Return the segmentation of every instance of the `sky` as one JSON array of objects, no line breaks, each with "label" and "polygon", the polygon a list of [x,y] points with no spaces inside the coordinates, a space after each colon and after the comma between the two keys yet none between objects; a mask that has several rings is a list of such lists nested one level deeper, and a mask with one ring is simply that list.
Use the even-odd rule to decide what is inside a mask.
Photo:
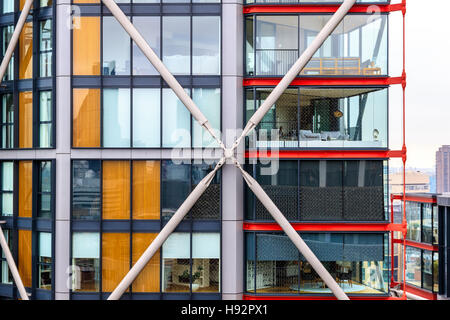
[{"label": "sky", "polygon": [[[408,150],[407,167],[418,168],[433,168],[435,164],[435,154],[441,145],[450,145],[450,23],[448,13],[450,9],[450,1],[446,0],[408,0],[406,18],[406,69],[407,77],[406,100],[406,143]],[[393,85],[390,90],[389,144],[391,150],[400,150],[402,145],[402,93],[400,85]],[[402,71],[402,25],[401,12],[391,13],[390,22],[389,42],[390,76],[395,77],[400,76]],[[401,2],[399,0],[395,0],[391,3]]]}]

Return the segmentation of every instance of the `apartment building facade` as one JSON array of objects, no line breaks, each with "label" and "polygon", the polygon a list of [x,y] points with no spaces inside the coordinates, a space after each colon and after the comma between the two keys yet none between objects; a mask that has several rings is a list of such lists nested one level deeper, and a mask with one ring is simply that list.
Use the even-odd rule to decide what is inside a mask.
[{"label": "apartment building facade", "polygon": [[[0,202],[2,226],[24,283],[32,299],[106,299],[191,192],[213,168],[222,155],[217,143],[200,127],[106,7],[98,0],[34,0],[32,12],[28,17],[0,91],[1,101]],[[351,299],[390,299],[390,232],[397,230],[389,214],[388,168],[391,157],[406,158],[406,149],[398,151],[389,149],[388,108],[401,108],[401,104],[388,106],[389,86],[405,84],[405,75],[390,75],[388,66],[389,20],[391,12],[404,13],[406,3],[392,4],[388,1],[358,1],[352,9],[236,153],[246,170],[256,179]],[[223,138],[225,145],[231,145],[245,124],[338,8],[336,1],[300,1],[295,3],[204,0],[179,1],[121,0],[117,3]],[[122,299],[334,299],[333,295],[246,185],[237,169],[227,164],[128,290]],[[4,0],[0,20],[3,55],[25,1]],[[18,299],[18,292],[3,254],[1,258],[0,298]]]},{"label": "apartment building facade", "polygon": [[450,192],[450,145],[445,145],[440,147],[436,154],[436,191],[438,194],[442,193],[446,193]]}]

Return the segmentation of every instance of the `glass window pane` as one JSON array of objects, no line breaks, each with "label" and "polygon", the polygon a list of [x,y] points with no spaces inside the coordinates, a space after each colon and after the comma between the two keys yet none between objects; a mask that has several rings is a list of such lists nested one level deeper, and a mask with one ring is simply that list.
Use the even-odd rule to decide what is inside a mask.
[{"label": "glass window pane", "polygon": [[[7,49],[14,31],[14,26],[6,26],[2,28],[1,27],[2,33],[2,54],[5,55]],[[14,54],[5,72],[5,75],[3,80],[13,80],[14,78]],[[13,12],[14,10],[13,5],[12,4],[12,8],[7,8],[7,10],[13,10],[7,12]],[[6,6],[9,0],[5,3]]]},{"label": "glass window pane", "polygon": [[406,211],[407,225],[407,239],[419,242],[421,241],[421,233],[420,229],[421,221],[421,203],[411,202],[407,201],[405,211]]},{"label": "glass window pane", "polygon": [[160,219],[160,161],[133,161],[133,188],[132,192],[133,200],[132,209],[133,219]]},{"label": "glass window pane", "polygon": [[[162,140],[163,147],[176,148],[183,148],[190,147],[191,143],[190,126],[191,119],[189,111],[186,108],[171,89],[162,88],[163,116],[163,142]],[[189,94],[190,90],[185,88],[185,91]]]},{"label": "glass window pane", "polygon": [[162,249],[163,260],[162,279],[163,286],[162,291],[165,292],[190,292],[190,233],[172,233],[164,243]]},{"label": "glass window pane", "polygon": [[284,75],[295,62],[298,57],[298,16],[257,16],[256,27],[256,75]]},{"label": "glass window pane", "polygon": [[176,164],[171,161],[162,161],[161,175],[162,181],[162,219],[168,221],[185,200],[189,194],[191,181],[190,176],[190,166],[186,164]]},{"label": "glass window pane", "polygon": [[220,26],[220,17],[216,16],[215,17],[197,16],[192,17],[192,29],[193,46],[192,50],[193,56],[193,74],[204,75],[216,75],[220,74],[220,45],[221,41],[220,37],[221,33]]},{"label": "glass window pane", "polygon": [[13,176],[14,178],[14,167],[13,162],[2,162],[2,185],[1,191],[13,191],[13,187],[14,181]]},{"label": "glass window pane", "polygon": [[100,147],[100,89],[73,89],[73,147]]},{"label": "glass window pane", "polygon": [[53,4],[53,0],[40,0],[40,7],[52,6],[51,5]]},{"label": "glass window pane", "polygon": [[52,121],[52,91],[41,91],[40,94],[40,103],[39,107],[40,119],[41,124],[40,125],[40,135],[39,139],[40,147],[43,148],[47,147],[51,147],[52,143],[52,123],[47,123]]},{"label": "glass window pane", "polygon": [[103,75],[130,75],[130,38],[129,36],[117,20],[113,17],[103,17]]},{"label": "glass window pane", "polygon": [[432,224],[432,217],[433,211],[432,213],[433,208],[432,204],[431,204],[426,203],[422,204],[422,237],[421,242],[432,244],[433,243]]},{"label": "glass window pane", "polygon": [[9,13],[14,12],[14,0],[5,0],[3,1],[3,5],[2,12],[5,13]]},{"label": "glass window pane", "polygon": [[72,291],[92,291],[97,292],[99,291],[100,271],[100,258],[99,260],[100,252],[100,233],[88,233],[74,232],[72,240]]},{"label": "glass window pane", "polygon": [[439,293],[439,254],[438,252],[434,252],[433,255],[433,290],[435,293]]},{"label": "glass window pane", "polygon": [[52,192],[51,183],[51,161],[42,161],[40,164],[40,175],[39,179],[40,183],[39,188],[38,203],[39,201],[38,213],[38,217],[43,218],[51,218],[51,190]]},{"label": "glass window pane", "polygon": [[434,205],[433,208],[433,244],[436,245],[439,243],[439,207],[436,205]]},{"label": "glass window pane", "polygon": [[[193,100],[208,120],[216,135],[220,138],[221,109],[221,96],[220,89],[193,88]],[[193,125],[193,147],[218,147],[218,143],[214,140],[208,132],[199,125],[197,121],[193,117],[192,121]]]},{"label": "glass window pane", "polygon": [[78,160],[73,162],[73,174],[72,179],[73,183],[72,208],[73,219],[89,220],[98,219],[100,218],[100,161],[96,160]]},{"label": "glass window pane", "polygon": [[[11,284],[13,280],[12,275],[9,269],[8,263],[7,263],[6,259],[0,262],[0,267],[1,271],[0,278],[0,283],[7,284]],[[3,232],[6,240],[11,251],[11,242],[10,231],[8,230],[3,229]],[[6,258],[6,257],[3,251],[2,252],[2,258]]]},{"label": "glass window pane", "polygon": [[433,253],[431,251],[423,250],[423,288],[432,291],[433,289],[433,261],[432,257]]},{"label": "glass window pane", "polygon": [[192,238],[192,292],[220,292],[220,233],[193,233]]},{"label": "glass window pane", "polygon": [[38,278],[39,276],[38,284],[39,289],[45,289],[50,290],[52,286],[52,265],[51,267],[52,259],[52,233],[40,232],[38,234],[39,247],[38,266]]},{"label": "glass window pane", "polygon": [[102,185],[103,189],[102,197],[103,197],[102,207],[103,219],[130,219],[130,161],[103,161],[103,168],[102,175],[103,181]]},{"label": "glass window pane", "polygon": [[50,77],[52,74],[52,20],[48,19],[40,22],[40,49],[39,47],[40,53],[40,77]]},{"label": "glass window pane", "polygon": [[4,94],[2,97],[2,108],[1,112],[2,130],[2,148],[14,148],[14,113],[13,94]]},{"label": "glass window pane", "polygon": [[73,75],[100,75],[100,48],[101,44],[100,37],[100,17],[79,17],[80,24],[78,28],[73,28],[73,47],[72,51],[73,59]]},{"label": "glass window pane", "polygon": [[160,97],[160,89],[133,89],[133,147],[160,147],[160,126],[161,122]]},{"label": "glass window pane", "polygon": [[103,106],[103,147],[130,147],[130,89],[104,89],[103,93],[104,97]]},{"label": "glass window pane", "polygon": [[406,282],[413,285],[417,287],[421,287],[421,281],[422,277],[421,272],[421,250],[410,247],[406,247]]},{"label": "glass window pane", "polygon": [[163,17],[163,62],[172,74],[190,74],[190,38],[191,34],[190,29],[190,17],[174,16],[170,17]]},{"label": "glass window pane", "polygon": [[[156,54],[160,57],[160,17],[142,17],[135,16],[133,19],[133,23],[136,28],[141,34]],[[147,58],[133,40],[133,75],[158,75],[158,72],[156,70],[148,60]],[[135,0],[134,3],[140,3]]]}]

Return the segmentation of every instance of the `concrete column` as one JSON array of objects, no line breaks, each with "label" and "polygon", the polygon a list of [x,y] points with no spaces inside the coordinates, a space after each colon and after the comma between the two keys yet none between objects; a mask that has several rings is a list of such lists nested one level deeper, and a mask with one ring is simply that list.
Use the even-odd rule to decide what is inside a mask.
[{"label": "concrete column", "polygon": [[[243,127],[243,89],[242,85],[243,77],[243,8],[241,0],[224,0],[222,6],[222,128],[224,143],[230,148]],[[243,274],[244,264],[243,214],[244,202],[243,190],[243,180],[239,170],[232,165],[225,165],[222,170],[222,286],[223,300],[242,299],[244,288]],[[242,162],[243,158],[242,153],[242,145],[238,153],[238,159]],[[230,130],[238,130],[238,134],[229,134]]]},{"label": "concrete column", "polygon": [[71,47],[70,38],[71,31],[70,0],[58,0],[56,4],[57,15],[56,30],[56,143],[56,210],[55,215],[56,219],[55,244],[55,277],[54,281],[55,291],[55,299],[60,300],[69,300],[69,289],[68,285],[70,260],[70,188],[71,166],[71,143],[70,139],[71,135],[70,131],[71,125],[71,83],[70,79],[71,63]]}]

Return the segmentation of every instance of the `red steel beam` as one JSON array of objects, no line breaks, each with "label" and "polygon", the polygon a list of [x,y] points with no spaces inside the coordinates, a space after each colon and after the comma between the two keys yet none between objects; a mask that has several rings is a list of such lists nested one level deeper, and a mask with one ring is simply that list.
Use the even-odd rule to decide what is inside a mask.
[{"label": "red steel beam", "polygon": [[361,159],[359,158],[366,159],[368,158],[373,159],[378,159],[401,158],[404,154],[400,151],[393,151],[389,150],[385,151],[371,150],[279,150],[275,151],[269,150],[248,150],[244,153],[246,158],[264,158],[268,159],[272,158],[287,159]]},{"label": "red steel beam", "polygon": [[439,247],[438,246],[424,243],[421,243],[409,240],[405,240],[406,247],[407,246],[408,246],[425,250],[430,251],[437,252],[439,251]]},{"label": "red steel beam", "polygon": [[[266,5],[262,4],[260,5],[250,5],[244,6],[243,11],[244,14],[261,13],[333,13],[337,11],[340,5],[302,5],[288,4]],[[382,5],[376,5],[377,12],[385,13],[405,10],[405,3],[398,3],[400,4]],[[349,12],[352,13],[364,13],[371,14],[375,11],[373,5],[363,4],[357,4],[352,7]]]},{"label": "red steel beam", "polygon": [[[400,224],[384,223],[314,223],[292,223],[293,228],[297,231],[320,231],[343,232],[376,232],[399,231],[403,231],[404,226]],[[275,223],[257,223],[245,222],[243,225],[243,229],[246,231],[282,231],[281,227]]]},{"label": "red steel beam", "polygon": [[[408,201],[413,202],[430,203],[434,204],[437,203],[437,199],[435,197],[431,198],[423,196],[417,195],[408,195],[408,193],[405,197],[405,200]],[[391,199],[396,200],[402,200],[404,199],[403,195],[393,194],[392,196],[391,194]]]},{"label": "red steel beam", "polygon": [[[406,74],[404,74],[400,77],[300,77],[295,79],[291,84],[291,86],[386,86],[398,84],[406,84]],[[242,81],[244,86],[276,86],[281,81],[281,77],[265,77],[263,78],[246,78]]]},{"label": "red steel beam", "polygon": [[437,294],[431,292],[424,289],[419,288],[406,284],[406,292],[411,293],[429,300],[437,300]]},{"label": "red steel beam", "polygon": [[[243,300],[337,300],[335,297],[331,296],[274,296],[260,296],[245,294],[243,296]],[[383,296],[367,296],[363,297],[353,296],[349,296],[350,300],[406,300],[406,298],[399,297]]]}]

